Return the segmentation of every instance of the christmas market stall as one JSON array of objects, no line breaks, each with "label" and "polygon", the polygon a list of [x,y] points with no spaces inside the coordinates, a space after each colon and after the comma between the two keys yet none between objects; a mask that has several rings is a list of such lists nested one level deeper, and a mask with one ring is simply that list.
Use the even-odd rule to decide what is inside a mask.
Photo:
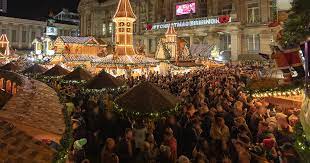
[{"label": "christmas market stall", "polygon": [[63,80],[72,81],[87,81],[91,79],[92,77],[91,73],[86,70],[85,69],[81,67],[77,67],[76,69],[62,78]]},{"label": "christmas market stall", "polygon": [[70,71],[66,69],[59,65],[55,65],[55,66],[47,71],[42,75],[46,76],[55,77],[62,76],[66,75],[70,73]]},{"label": "christmas market stall", "polygon": [[126,75],[127,76],[138,76],[149,72],[152,68],[156,67],[157,62],[155,59],[147,57],[141,54],[137,54],[133,46],[133,23],[135,22],[136,18],[135,14],[134,14],[131,6],[129,0],[120,0],[115,14],[113,18],[113,23],[114,21],[116,26],[115,29],[115,50],[113,53],[106,56],[101,59],[97,60],[94,64],[98,69],[103,69],[108,72],[116,76]]},{"label": "christmas market stall", "polygon": [[[0,111],[0,120],[3,120],[13,124],[19,129],[27,133],[31,137],[35,138],[38,142],[46,139],[56,142],[60,143],[59,142],[65,130],[65,125],[63,113],[63,106],[60,102],[56,92],[52,88],[41,82],[21,76],[23,82],[18,88],[19,91],[8,101]],[[23,141],[21,142],[25,143],[28,141]]]},{"label": "christmas market stall", "polygon": [[143,82],[138,85],[132,88],[125,93],[118,97],[115,101],[115,111],[123,116],[137,117],[152,118],[157,118],[175,113],[178,109],[178,103],[180,102],[178,98],[167,92],[163,90],[151,83],[147,82]]},{"label": "christmas market stall", "polygon": [[5,162],[52,162],[53,159],[56,152],[56,150],[39,141],[35,139],[31,136],[17,128],[14,124],[3,120],[0,120],[0,135],[2,135],[0,138],[0,142],[1,146],[0,151],[0,160],[4,161]]},{"label": "christmas market stall", "polygon": [[0,68],[0,69],[10,71],[14,71],[15,72],[20,70],[20,67],[14,63],[10,62],[6,64],[1,67]]},{"label": "christmas market stall", "polygon": [[91,67],[91,62],[92,62],[96,59],[97,59],[101,58],[98,56],[105,56],[106,50],[106,45],[102,44],[102,42],[98,42],[94,37],[77,37],[65,36],[61,36],[56,39],[54,44],[56,55],[51,59],[50,64],[57,64],[62,63],[69,67],[76,67],[80,65],[84,65],[86,68],[90,69]]},{"label": "christmas market stall", "polygon": [[37,74],[42,74],[48,70],[44,67],[38,64],[35,64],[31,66],[26,69],[21,73],[26,74],[34,74],[32,75]]},{"label": "christmas market stall", "polygon": [[115,77],[104,71],[101,71],[101,72],[88,82],[87,81],[86,87],[87,89],[94,90],[98,90],[111,89],[115,89],[119,88],[124,85],[124,83],[118,79],[115,78]]}]

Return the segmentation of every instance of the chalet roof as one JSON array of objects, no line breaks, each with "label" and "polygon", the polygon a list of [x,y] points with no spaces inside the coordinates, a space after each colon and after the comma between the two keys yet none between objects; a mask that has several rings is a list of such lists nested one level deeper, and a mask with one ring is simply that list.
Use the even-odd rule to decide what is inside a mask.
[{"label": "chalet roof", "polygon": [[5,70],[0,69],[0,77],[4,78],[8,80],[14,81],[16,84],[21,85],[25,83],[24,78],[23,80],[22,76],[16,73]]},{"label": "chalet roof", "polygon": [[2,34],[0,37],[0,44],[7,43],[9,43],[9,41],[6,34]]},{"label": "chalet roof", "polygon": [[58,38],[63,39],[61,40],[65,43],[72,43],[81,44],[85,44],[92,40],[94,40],[98,45],[98,43],[94,37],[81,37],[65,36],[61,36]]},{"label": "chalet roof", "polygon": [[78,81],[85,80],[90,80],[92,77],[92,75],[87,71],[81,67],[79,67],[77,68],[73,71],[67,75],[62,78],[65,80],[74,80]]},{"label": "chalet roof", "polygon": [[133,11],[129,0],[119,0],[119,1],[116,12],[114,16],[114,18],[123,17],[132,18],[136,19],[136,16]]},{"label": "chalet roof", "polygon": [[176,31],[175,30],[173,25],[171,24],[170,24],[166,32],[166,35],[177,35]]},{"label": "chalet roof", "polygon": [[21,91],[20,91],[7,102],[0,112],[0,119],[3,119],[19,127],[19,129],[26,132],[37,139],[45,138],[45,135],[54,140],[56,134],[57,139],[61,137],[65,130],[65,124],[62,110],[63,106],[60,102],[57,94],[52,88],[45,84],[41,82],[23,77],[24,84],[20,86]]},{"label": "chalet roof", "polygon": [[7,162],[52,162],[54,155],[57,152],[50,147],[44,144],[40,141],[35,139],[24,132],[20,130],[13,124],[3,120],[0,120],[0,160]]},{"label": "chalet roof", "polygon": [[95,89],[112,88],[117,88],[123,85],[123,82],[115,78],[115,77],[104,71],[101,71],[100,73],[88,82],[86,87],[90,89]]},{"label": "chalet roof", "polygon": [[40,74],[45,72],[48,70],[46,68],[38,64],[36,64],[32,65],[31,67],[29,67],[23,71],[23,73],[34,74]]},{"label": "chalet roof", "polygon": [[100,59],[100,57],[91,55],[79,54],[65,54],[61,55],[63,56],[65,61],[68,62],[83,61],[89,61],[93,62],[92,61]]},{"label": "chalet roof", "polygon": [[66,75],[70,73],[70,71],[68,71],[68,70],[64,68],[59,65],[55,65],[55,66],[44,73],[43,75],[48,76],[61,76]]},{"label": "chalet roof", "polygon": [[20,67],[15,64],[11,62],[10,62],[6,64],[1,67],[0,68],[0,69],[10,71],[16,71],[20,70]]},{"label": "chalet roof", "polygon": [[177,67],[199,67],[204,65],[202,64],[195,63],[195,61],[182,61],[174,62],[176,61],[171,61],[172,64]]},{"label": "chalet roof", "polygon": [[116,99],[116,103],[122,108],[128,110],[126,111],[133,112],[150,113],[163,112],[175,108],[177,104],[179,101],[176,97],[165,91],[156,86],[155,85],[148,82],[143,82],[138,85],[132,88],[122,95]]},{"label": "chalet roof", "polygon": [[116,65],[120,66],[125,65],[148,65],[157,64],[158,62],[158,61],[152,58],[141,55],[115,55],[111,54],[107,56],[95,61],[95,62],[100,64],[101,65]]}]

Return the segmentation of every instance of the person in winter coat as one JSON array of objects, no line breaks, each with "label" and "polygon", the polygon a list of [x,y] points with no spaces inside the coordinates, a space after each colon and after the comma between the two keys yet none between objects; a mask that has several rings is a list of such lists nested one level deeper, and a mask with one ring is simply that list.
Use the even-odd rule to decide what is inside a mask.
[{"label": "person in winter coat", "polygon": [[115,156],[113,155],[117,155],[115,153],[116,145],[114,139],[110,138],[109,137],[106,141],[106,142],[102,151],[101,152],[101,163],[109,163],[113,162]]}]

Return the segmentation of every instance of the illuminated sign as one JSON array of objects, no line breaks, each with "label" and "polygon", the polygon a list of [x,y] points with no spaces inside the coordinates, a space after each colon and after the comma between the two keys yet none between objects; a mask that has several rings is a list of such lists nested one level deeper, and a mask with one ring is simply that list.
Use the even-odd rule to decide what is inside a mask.
[{"label": "illuminated sign", "polygon": [[152,30],[165,29],[166,29],[171,25],[172,25],[177,28],[184,27],[200,26],[205,25],[210,25],[223,24],[231,22],[231,17],[229,16],[218,16],[220,17],[206,18],[202,18],[186,20],[182,20],[174,22],[170,22],[156,23],[152,25]]},{"label": "illuminated sign", "polygon": [[57,28],[55,27],[47,27],[46,30],[46,35],[49,36],[57,36],[58,35]]},{"label": "illuminated sign", "polygon": [[188,2],[190,3],[178,4],[176,6],[176,14],[177,16],[182,15],[190,14],[191,13],[195,13],[196,11],[195,3],[193,2]]}]

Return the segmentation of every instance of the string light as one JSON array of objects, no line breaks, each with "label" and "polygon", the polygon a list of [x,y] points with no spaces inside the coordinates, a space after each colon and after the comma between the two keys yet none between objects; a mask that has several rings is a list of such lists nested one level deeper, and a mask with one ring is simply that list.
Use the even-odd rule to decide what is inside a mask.
[{"label": "string light", "polygon": [[[288,89],[284,90],[276,89],[264,90],[248,91],[247,92],[252,95],[252,97],[258,98],[271,97],[282,96],[286,96],[299,95],[303,93],[302,88],[296,88],[292,89]],[[252,92],[254,93],[251,93]]]}]

